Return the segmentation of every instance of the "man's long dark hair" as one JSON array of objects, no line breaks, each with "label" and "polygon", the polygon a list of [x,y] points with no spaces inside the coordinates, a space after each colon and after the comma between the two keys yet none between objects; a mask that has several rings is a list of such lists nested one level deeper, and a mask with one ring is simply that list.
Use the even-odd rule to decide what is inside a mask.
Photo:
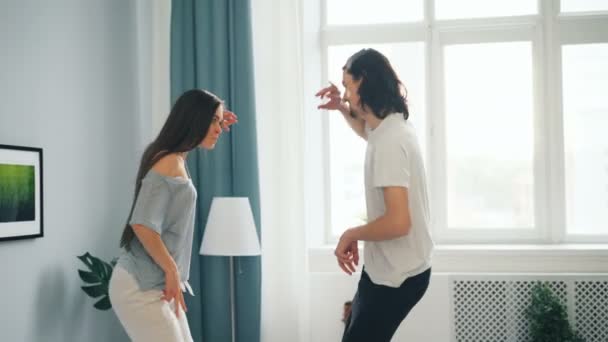
[{"label": "man's long dark hair", "polygon": [[134,197],[129,216],[121,237],[120,246],[129,250],[135,234],[129,222],[141,187],[142,180],[156,162],[170,154],[190,151],[198,146],[206,135],[210,126],[215,113],[221,102],[215,95],[204,90],[195,89],[184,92],[176,101],[168,117],[157,138],[147,146],[142,156],[136,179]]},{"label": "man's long dark hair", "polygon": [[376,50],[369,48],[361,50],[350,57],[343,68],[347,72],[357,81],[362,80],[358,91],[360,99],[359,106],[363,108],[368,107],[378,118],[383,119],[388,115],[394,113],[402,113],[406,121],[409,116],[409,112],[406,98],[407,94],[405,88],[387,58],[382,54]]}]

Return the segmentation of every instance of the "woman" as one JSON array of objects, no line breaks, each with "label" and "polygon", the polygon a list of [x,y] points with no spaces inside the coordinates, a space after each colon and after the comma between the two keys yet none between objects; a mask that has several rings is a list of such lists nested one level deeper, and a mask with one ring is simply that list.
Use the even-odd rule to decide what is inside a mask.
[{"label": "woman", "polygon": [[185,314],[186,308],[182,292],[186,290],[192,294],[188,281],[193,237],[194,221],[197,194],[187,170],[186,159],[187,153],[197,147],[212,150],[223,130],[229,130],[229,126],[237,122],[237,115],[225,110],[221,100],[207,91],[195,89],[183,93],[176,102],[158,136],[144,151],[136,178],[135,196],[128,221],[123,232],[120,245],[124,250],[117,263],[110,282],[109,293],[113,308],[130,338],[135,341],[193,341]]}]

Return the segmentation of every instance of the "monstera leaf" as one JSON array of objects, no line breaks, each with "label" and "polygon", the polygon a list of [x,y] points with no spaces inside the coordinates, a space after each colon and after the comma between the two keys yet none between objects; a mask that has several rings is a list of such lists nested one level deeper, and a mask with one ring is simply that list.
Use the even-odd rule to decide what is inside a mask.
[{"label": "monstera leaf", "polygon": [[86,285],[81,287],[87,295],[93,298],[100,298],[94,305],[95,308],[101,310],[108,310],[112,307],[108,293],[108,288],[113,268],[116,263],[115,258],[110,264],[98,258],[93,256],[87,252],[83,255],[76,257],[79,259],[88,267],[89,271],[78,270],[79,276]]}]

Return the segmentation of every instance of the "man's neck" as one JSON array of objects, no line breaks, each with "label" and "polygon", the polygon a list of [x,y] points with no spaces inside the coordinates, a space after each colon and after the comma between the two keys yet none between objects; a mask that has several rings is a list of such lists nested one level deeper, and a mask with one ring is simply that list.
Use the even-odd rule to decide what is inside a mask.
[{"label": "man's neck", "polygon": [[373,130],[377,128],[380,124],[382,121],[382,119],[379,119],[377,116],[370,112],[365,111],[362,116],[363,118],[366,122],[369,127]]}]

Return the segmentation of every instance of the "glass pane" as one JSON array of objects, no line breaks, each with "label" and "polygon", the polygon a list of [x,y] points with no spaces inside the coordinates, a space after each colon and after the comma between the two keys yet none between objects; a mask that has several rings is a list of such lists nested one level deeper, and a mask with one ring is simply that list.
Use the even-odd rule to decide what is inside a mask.
[{"label": "glass pane", "polygon": [[606,101],[606,91],[608,87],[608,44],[564,46],[562,50],[563,78],[563,100],[565,147],[567,222],[567,232],[571,234],[608,234],[608,105]]},{"label": "glass pane", "polygon": [[451,19],[472,18],[491,17],[508,16],[529,15],[537,13],[537,2],[533,0],[511,0],[507,1],[501,0],[461,0],[457,1],[451,0],[435,0],[436,6],[436,19]]},{"label": "glass pane", "polygon": [[598,11],[608,11],[608,1],[604,0],[562,0],[561,5],[561,12],[575,12]]},{"label": "glass pane", "polygon": [[[366,142],[355,134],[338,112],[329,112],[329,118],[331,205],[332,219],[332,234],[339,236],[345,229],[365,222],[366,214],[363,172]],[[356,52],[363,48],[373,48],[381,52],[389,59],[407,90],[410,114],[410,118],[417,131],[423,151],[426,151],[426,111],[424,42],[414,43],[362,45],[350,45],[330,46],[328,50],[328,78],[342,90],[342,68],[349,57]]]},{"label": "glass pane", "polygon": [[478,228],[482,229],[517,228],[532,228],[534,223],[533,153],[534,146],[533,125],[533,106],[532,47],[530,42],[508,42],[449,46],[445,48],[446,94],[446,104],[448,219],[448,228]]},{"label": "glass pane", "polygon": [[423,0],[412,0],[408,1],[398,0],[377,0],[373,1],[363,0],[326,0],[327,10],[327,25],[353,25],[376,24],[423,21]]}]

